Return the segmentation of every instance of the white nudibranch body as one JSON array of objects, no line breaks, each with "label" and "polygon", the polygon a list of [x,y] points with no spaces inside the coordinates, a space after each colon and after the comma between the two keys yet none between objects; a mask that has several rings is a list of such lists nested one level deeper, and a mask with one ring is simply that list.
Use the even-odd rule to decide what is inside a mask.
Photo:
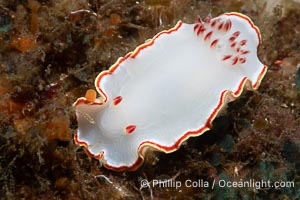
[{"label": "white nudibranch body", "polygon": [[75,137],[75,142],[86,147],[88,154],[101,160],[106,168],[117,170],[135,170],[142,162],[146,146],[168,153],[176,150],[180,147],[181,143],[190,137],[200,135],[211,127],[211,123],[228,99],[233,99],[240,95],[246,83],[248,89],[257,89],[268,68],[260,62],[257,56],[257,48],[260,42],[260,33],[258,29],[248,17],[238,13],[227,13],[215,18],[207,17],[204,21],[197,17],[196,24],[187,24],[180,21],[173,29],[161,32],[148,42],[137,47],[134,51],[119,59],[110,69],[99,74],[95,81],[96,88],[101,97],[92,102],[83,97],[79,98],[74,104],[78,123],[78,131]]}]

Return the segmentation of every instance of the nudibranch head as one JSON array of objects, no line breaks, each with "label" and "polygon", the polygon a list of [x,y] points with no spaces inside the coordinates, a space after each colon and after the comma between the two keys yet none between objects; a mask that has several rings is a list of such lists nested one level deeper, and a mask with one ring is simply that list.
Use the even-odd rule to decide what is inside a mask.
[{"label": "nudibranch head", "polygon": [[267,69],[259,60],[257,56],[257,48],[260,42],[260,33],[258,29],[248,17],[238,13],[227,13],[215,18],[197,19],[195,24],[187,24],[180,22],[172,29],[159,33],[155,37],[118,60],[110,69],[99,74],[95,81],[96,89],[102,98],[97,98],[95,93],[80,98],[74,103],[78,124],[78,131],[75,137],[75,142],[80,145],[85,146],[87,153],[101,160],[106,168],[117,170],[135,170],[142,163],[145,151],[148,147],[168,153],[177,150],[183,141],[192,136],[197,136],[210,129],[212,121],[219,112],[228,99],[234,99],[240,95],[246,83],[250,89],[257,89]]}]

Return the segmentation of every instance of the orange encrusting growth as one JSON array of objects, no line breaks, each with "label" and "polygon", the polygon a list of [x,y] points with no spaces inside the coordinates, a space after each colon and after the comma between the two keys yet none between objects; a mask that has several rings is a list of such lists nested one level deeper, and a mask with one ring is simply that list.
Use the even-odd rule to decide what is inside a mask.
[{"label": "orange encrusting growth", "polygon": [[10,47],[20,51],[23,52],[25,52],[31,49],[37,45],[36,36],[36,35],[38,31],[38,9],[40,8],[40,4],[38,1],[34,0],[29,0],[28,3],[28,8],[31,9],[30,28],[30,30],[31,34],[15,35],[17,36],[12,37],[12,42],[10,43]]},{"label": "orange encrusting growth", "polygon": [[70,122],[67,116],[63,115],[57,115],[51,119],[46,125],[45,123],[45,135],[48,141],[58,140],[63,141],[69,141],[71,138],[72,133],[70,127],[69,129]]},{"label": "orange encrusting growth", "polygon": [[29,37],[25,36],[22,36],[12,41],[11,46],[13,48],[18,50],[22,52],[25,52],[31,49],[35,46],[36,46],[36,41],[33,39]]},{"label": "orange encrusting growth", "polygon": [[[8,88],[1,85],[0,86],[0,97],[1,95],[0,102],[0,113],[2,113],[5,115],[9,115],[13,114],[18,118],[22,116],[22,111],[23,105],[20,104],[15,102],[12,98],[5,94],[8,94]],[[4,80],[0,80],[4,82],[6,81]]]},{"label": "orange encrusting growth", "polygon": [[31,10],[31,34],[34,35],[37,33],[38,29],[38,17],[37,13],[39,8],[40,8],[40,3],[37,1],[33,0],[29,0],[28,2],[28,6]]},{"label": "orange encrusting growth", "polygon": [[85,97],[88,102],[94,102],[96,99],[97,94],[95,90],[91,89],[90,89],[86,91]]}]

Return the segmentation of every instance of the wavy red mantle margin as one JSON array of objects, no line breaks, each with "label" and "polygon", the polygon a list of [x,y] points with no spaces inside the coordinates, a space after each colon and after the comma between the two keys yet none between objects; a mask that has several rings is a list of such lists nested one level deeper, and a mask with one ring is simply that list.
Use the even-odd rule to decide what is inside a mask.
[{"label": "wavy red mantle margin", "polygon": [[[132,165],[128,167],[128,166],[113,167],[105,163],[102,165],[106,168],[116,171],[120,171],[127,170],[134,171],[143,163],[144,157],[142,153],[144,148],[149,147],[159,150],[166,153],[170,153],[175,151],[179,148],[182,143],[190,137],[194,137],[198,136],[202,134],[211,128],[212,122],[222,108],[226,101],[226,96],[230,95],[236,98],[242,93],[244,87],[247,82],[252,82],[245,76],[240,82],[238,89],[235,91],[231,91],[225,90],[221,93],[219,102],[215,109],[210,115],[207,120],[204,126],[200,127],[198,130],[190,131],[186,132],[174,145],[170,146],[164,146],[148,141],[141,143],[138,148],[139,156],[136,162]],[[124,57],[120,57],[115,64],[111,66],[109,70],[101,72],[96,78],[95,83],[97,91],[101,94],[104,99],[103,100],[105,103],[107,100],[107,96],[100,86],[101,79],[105,76],[112,74],[121,64],[129,58],[136,58],[142,51],[144,49],[150,46],[152,46],[157,38],[164,34],[170,34],[177,31],[181,26],[183,22],[179,21],[176,26],[166,31],[162,31],[152,38],[150,41],[139,46],[132,52],[130,52]],[[255,26],[250,18],[240,13],[233,12],[222,14],[229,16],[236,16],[241,18],[247,21],[257,34],[260,44],[261,38],[260,32],[257,26]],[[104,153],[103,152],[98,155],[95,155],[90,152],[87,147],[89,145],[85,142],[79,140],[77,134],[74,135],[74,140],[76,144],[86,147],[85,151],[88,155],[97,159],[100,159],[104,157]],[[253,90],[256,90],[259,86],[261,81],[265,74],[268,66],[264,65],[262,71],[261,71],[257,80],[253,85],[251,84]],[[75,107],[80,104],[102,105],[104,103],[98,102],[90,103],[83,97],[77,100],[73,105]]]}]

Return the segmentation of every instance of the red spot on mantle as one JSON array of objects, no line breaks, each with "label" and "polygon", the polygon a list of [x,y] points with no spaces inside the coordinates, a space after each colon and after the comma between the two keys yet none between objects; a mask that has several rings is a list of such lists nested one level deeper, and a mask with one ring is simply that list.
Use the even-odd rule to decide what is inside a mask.
[{"label": "red spot on mantle", "polygon": [[121,96],[117,96],[117,97],[113,99],[113,104],[115,105],[119,104],[122,100],[122,97]]},{"label": "red spot on mantle", "polygon": [[221,30],[223,27],[224,23],[222,22],[220,25],[219,23],[218,30]]},{"label": "red spot on mantle", "polygon": [[204,40],[205,41],[209,39],[210,39],[211,35],[212,37],[213,31],[211,31],[209,32],[205,35]]},{"label": "red spot on mantle", "polygon": [[238,64],[237,63],[239,59],[237,56],[234,58],[233,59],[232,65]]},{"label": "red spot on mantle", "polygon": [[194,29],[195,33],[196,31],[200,26],[200,24],[195,24]]},{"label": "red spot on mantle", "polygon": [[232,55],[225,55],[222,60],[224,61],[232,57]]},{"label": "red spot on mantle", "polygon": [[235,47],[236,43],[237,42],[234,42],[230,45],[232,48]]},{"label": "red spot on mantle", "polygon": [[237,38],[233,36],[229,38],[229,41],[232,42]]},{"label": "red spot on mantle", "polygon": [[232,21],[228,19],[225,23],[224,28],[224,29],[226,32],[231,29],[232,23],[230,22]]},{"label": "red spot on mantle", "polygon": [[125,128],[125,129],[128,134],[132,133],[136,128],[136,126],[134,125],[130,125]]},{"label": "red spot on mantle", "polygon": [[216,20],[215,20],[211,23],[211,27],[214,27],[216,24]]},{"label": "red spot on mantle", "polygon": [[240,43],[241,47],[242,46],[246,45],[247,41],[248,40],[241,40]]},{"label": "red spot on mantle", "polygon": [[237,31],[233,33],[232,36],[234,37],[238,37],[240,35],[240,31]]},{"label": "red spot on mantle", "polygon": [[197,15],[196,20],[197,23],[202,23],[202,21],[199,15],[198,17]]},{"label": "red spot on mantle", "polygon": [[206,30],[202,24],[198,29],[197,33],[197,37],[198,36]]},{"label": "red spot on mantle", "polygon": [[212,19],[211,15],[208,15],[204,20],[205,23],[210,23],[211,17]]},{"label": "red spot on mantle", "polygon": [[246,58],[239,58],[240,63],[245,63],[246,62]]},{"label": "red spot on mantle", "polygon": [[215,39],[215,40],[211,42],[210,46],[211,48],[215,47],[219,40],[217,39]]},{"label": "red spot on mantle", "polygon": [[250,52],[247,50],[243,50],[242,49],[241,54],[248,54]]}]

